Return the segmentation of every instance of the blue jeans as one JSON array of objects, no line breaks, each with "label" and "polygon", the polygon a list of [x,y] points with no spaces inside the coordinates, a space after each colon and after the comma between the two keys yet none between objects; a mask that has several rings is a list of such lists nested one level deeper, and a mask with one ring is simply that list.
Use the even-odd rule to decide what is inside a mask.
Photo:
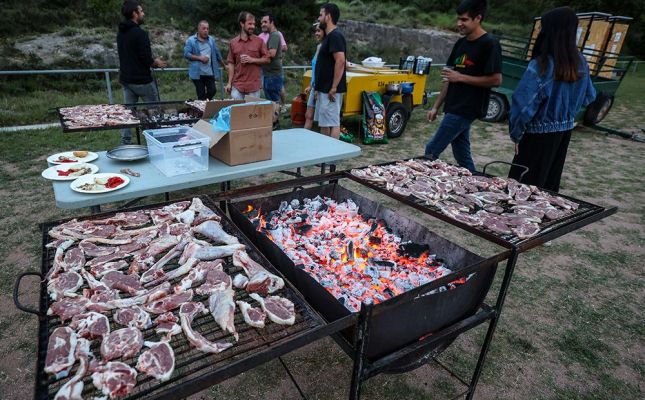
[{"label": "blue jeans", "polygon": [[[157,87],[154,81],[147,84],[126,84],[122,83],[124,94],[124,104],[133,104],[138,102],[139,98],[143,98],[143,102],[159,102],[159,96]],[[132,131],[127,127],[126,129],[122,129],[121,133],[122,143],[129,144],[131,141]]]},{"label": "blue jeans", "polygon": [[280,102],[280,92],[283,86],[283,78],[280,74],[275,76],[264,76],[263,81],[263,86],[266,99],[276,102]]},{"label": "blue jeans", "polygon": [[471,171],[475,171],[475,166],[471,154],[470,148],[469,131],[473,120],[462,117],[454,114],[446,113],[437,131],[425,147],[425,155],[434,159],[439,157],[449,144],[451,144],[454,157],[459,166],[466,168]]}]

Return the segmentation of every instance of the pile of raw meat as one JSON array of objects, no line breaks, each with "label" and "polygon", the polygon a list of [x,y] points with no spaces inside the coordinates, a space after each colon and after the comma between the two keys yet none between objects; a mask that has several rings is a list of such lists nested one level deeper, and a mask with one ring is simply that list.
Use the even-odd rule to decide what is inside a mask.
[{"label": "pile of raw meat", "polygon": [[185,104],[196,110],[201,111],[199,112],[204,112],[207,101],[208,100],[186,100]]},{"label": "pile of raw meat", "polygon": [[[102,220],[69,221],[51,229],[48,235],[56,240],[46,246],[56,249],[53,264],[46,277],[47,290],[52,302],[47,314],[59,316],[61,324],[50,335],[44,371],[60,379],[67,376],[78,362],[75,374],[59,389],[56,399],[80,399],[85,377],[90,375],[93,385],[105,395],[115,398],[130,394],[137,383],[137,374],[145,374],[162,381],[169,380],[176,362],[170,339],[176,335],[183,335],[194,348],[207,353],[219,353],[234,346],[239,336],[234,323],[234,317],[237,307],[247,325],[263,329],[267,317],[276,324],[291,325],[295,320],[294,304],[286,298],[273,294],[283,288],[284,281],[250,258],[237,238],[224,231],[218,215],[198,198],[189,201],[177,202],[158,209],[123,212]],[[191,326],[195,316],[209,313],[223,331],[231,335],[231,340],[211,341]],[[236,270],[245,271],[232,277],[223,268],[231,258]],[[239,300],[245,290],[257,304]],[[93,341],[101,351],[94,355],[89,349]]]},{"label": "pile of raw meat", "polygon": [[541,223],[560,219],[576,211],[579,205],[562,197],[552,195],[533,186],[522,184],[511,178],[473,176],[467,169],[447,164],[439,160],[414,159],[383,166],[371,166],[361,169],[352,169],[352,175],[384,186],[389,190],[403,196],[413,196],[426,204],[437,208],[446,216],[471,226],[480,227],[502,236],[514,236],[520,239],[527,239],[539,233]]},{"label": "pile of raw meat", "polygon": [[[452,272],[427,249],[416,256],[410,255],[405,249],[406,245],[398,235],[390,233],[382,222],[366,218],[359,214],[359,208],[351,199],[339,203],[330,198],[318,196],[314,199],[304,198],[302,205],[296,198],[289,203],[283,201],[279,209],[263,214],[260,209],[256,218],[260,230],[279,246],[297,267],[305,271],[352,312],[360,311],[362,302],[376,304],[409,290],[437,279]],[[443,291],[465,282],[465,278],[439,289]]]},{"label": "pile of raw meat", "polygon": [[120,104],[103,104],[99,105],[84,105],[64,108],[60,108],[59,111],[63,118],[63,122],[68,129],[95,128],[110,126],[136,124],[141,123],[139,119],[135,117],[131,110]]}]

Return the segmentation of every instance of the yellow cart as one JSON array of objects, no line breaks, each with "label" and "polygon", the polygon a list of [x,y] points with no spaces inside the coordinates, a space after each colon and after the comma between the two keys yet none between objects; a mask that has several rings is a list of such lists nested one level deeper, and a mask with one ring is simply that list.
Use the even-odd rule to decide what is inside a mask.
[{"label": "yellow cart", "polygon": [[[347,85],[347,92],[344,97],[343,105],[341,110],[344,117],[362,114],[362,95],[363,91],[379,92],[383,97],[386,108],[387,132],[388,137],[395,138],[402,135],[414,107],[425,104],[426,100],[425,89],[427,74],[415,74],[410,71],[383,67],[379,68],[358,66],[348,68],[346,73]],[[406,83],[404,82],[414,83],[412,94],[388,94],[387,85]],[[308,70],[303,77],[303,90],[310,85],[312,71]]]}]

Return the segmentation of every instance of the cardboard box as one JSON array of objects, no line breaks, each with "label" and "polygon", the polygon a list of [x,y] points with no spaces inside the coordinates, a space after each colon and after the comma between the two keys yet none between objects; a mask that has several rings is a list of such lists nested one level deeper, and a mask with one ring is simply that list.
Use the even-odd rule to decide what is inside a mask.
[{"label": "cardboard box", "polygon": [[274,105],[270,103],[260,105],[252,104],[231,108],[230,123],[231,130],[228,132],[214,131],[209,121],[214,116],[223,108],[235,104],[241,104],[267,100],[248,96],[243,100],[219,100],[207,102],[202,119],[192,127],[210,138],[210,147],[209,154],[229,165],[236,165],[272,159],[272,129]]}]

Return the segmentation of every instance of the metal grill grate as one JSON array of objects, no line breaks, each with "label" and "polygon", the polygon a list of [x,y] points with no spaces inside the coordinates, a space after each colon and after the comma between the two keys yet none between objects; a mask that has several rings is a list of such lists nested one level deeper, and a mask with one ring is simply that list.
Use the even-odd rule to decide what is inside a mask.
[{"label": "metal grill grate", "polygon": [[[446,215],[437,207],[429,205],[412,195],[408,196],[404,196],[396,193],[388,189],[385,184],[371,181],[354,176],[348,171],[345,176],[359,183],[413,207],[427,214],[431,215],[451,224],[455,225],[476,235],[499,244],[506,247],[518,246],[529,246],[543,242],[542,237],[561,228],[566,227],[588,217],[606,210],[602,207],[561,194],[542,189],[539,190],[579,203],[579,208],[573,213],[559,219],[551,221],[544,221],[539,224],[540,230],[536,236],[526,239],[521,239],[512,234],[500,234],[481,226],[474,227],[456,220]],[[394,161],[374,165],[378,166],[384,166],[395,165],[399,161]],[[503,205],[504,212],[512,212],[509,205]],[[476,172],[472,175],[485,176],[491,176]]]},{"label": "metal grill grate", "polygon": [[[193,348],[182,333],[174,336],[170,343],[175,353],[176,363],[174,372],[170,380],[162,382],[139,372],[134,390],[126,399],[166,397],[181,397],[197,391],[188,383],[194,379],[206,378],[211,385],[226,379],[231,374],[226,372],[226,367],[234,363],[242,363],[241,368],[248,369],[260,364],[263,360],[254,358],[258,353],[270,351],[279,344],[286,344],[292,339],[305,336],[314,338],[311,332],[324,325],[323,319],[309,307],[298,292],[285,281],[285,288],[276,293],[291,300],[295,304],[296,322],[291,326],[284,326],[268,321],[264,329],[256,329],[246,325],[240,312],[236,308],[235,323],[240,339],[233,347],[218,354],[207,354]],[[39,330],[39,348],[37,366],[36,399],[52,399],[58,390],[76,371],[78,363],[67,378],[56,380],[43,372],[49,335],[62,323],[56,315],[41,319]],[[222,225],[226,231],[238,237],[246,247],[247,253],[271,272],[279,274],[273,267],[219,209],[203,196],[202,201],[222,217]],[[192,327],[210,341],[233,340],[231,335],[223,332],[211,314],[195,316]],[[44,232],[42,274],[46,273],[52,264],[55,250],[44,247],[49,240],[46,232],[52,227],[65,221],[58,221],[43,225]],[[85,386],[83,393],[84,399],[102,395],[91,383],[91,376],[84,378]],[[41,284],[41,311],[46,311],[51,303],[45,286]],[[242,269],[234,266],[231,257],[227,257],[224,269],[232,277]],[[142,331],[145,341],[158,341],[159,337],[153,327]],[[235,299],[254,303],[245,291],[236,290]],[[92,353],[99,357],[100,340],[94,340],[91,347]],[[113,322],[112,312],[104,312],[110,319],[112,331],[123,327]],[[121,360],[133,368],[137,361],[137,357]],[[195,296],[192,301],[199,301],[208,304],[208,296]],[[175,201],[152,206],[140,207],[136,209],[162,207]],[[179,266],[175,263],[166,265],[165,270],[169,271]],[[91,216],[92,219],[104,218],[114,213]],[[171,284],[179,283],[181,277],[171,281]],[[274,354],[271,358],[277,357],[287,351]]]}]

